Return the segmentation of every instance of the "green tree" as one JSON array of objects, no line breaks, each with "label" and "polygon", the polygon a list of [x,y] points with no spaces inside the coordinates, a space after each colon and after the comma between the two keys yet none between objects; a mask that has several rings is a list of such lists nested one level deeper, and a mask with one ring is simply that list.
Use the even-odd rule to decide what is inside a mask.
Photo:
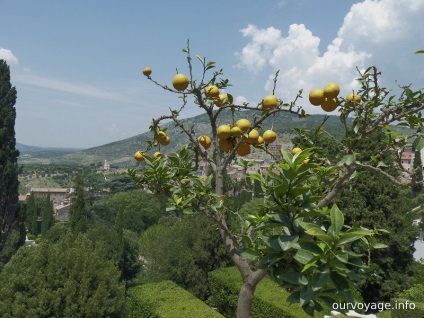
[{"label": "green tree", "polygon": [[166,214],[166,209],[163,199],[156,195],[150,194],[142,190],[139,189],[128,192],[120,192],[107,199],[107,206],[109,209],[110,216],[108,221],[115,222],[115,218],[122,212],[122,224],[124,229],[130,230],[136,233],[139,233],[154,224],[157,223],[160,218]]},{"label": "green tree", "polygon": [[41,213],[41,234],[43,238],[44,238],[48,230],[53,226],[54,222],[53,216],[54,212],[53,203],[50,198],[50,195],[47,195],[43,203]]},{"label": "green tree", "polygon": [[158,224],[151,227],[144,232],[140,240],[140,252],[148,269],[147,274],[151,281],[172,280],[178,284],[191,292],[199,298],[204,300],[209,296],[208,277],[209,272],[229,264],[230,260],[221,241],[215,225],[212,221],[201,215],[192,215],[194,216],[170,217],[167,221],[173,225]]},{"label": "green tree", "polygon": [[19,153],[16,148],[15,129],[16,111],[15,106],[17,95],[16,89],[11,85],[10,78],[10,71],[8,66],[4,60],[0,60],[0,199],[0,266],[8,261],[15,251],[24,243],[25,238],[24,215],[18,203],[19,187],[18,175],[20,170],[17,161]]},{"label": "green tree", "polygon": [[140,270],[141,268],[141,263],[139,259],[139,250],[137,234],[127,230],[122,230],[122,232],[111,224],[106,224],[98,220],[91,222],[86,233],[88,238],[95,244],[96,248],[103,250],[108,259],[114,262],[121,272],[121,278],[127,281],[133,279]]},{"label": "green tree", "polygon": [[423,183],[423,166],[421,158],[421,152],[419,151],[415,151],[414,153],[413,168],[414,170],[412,175],[413,181],[412,192],[414,197],[416,197],[422,192],[423,186],[422,181]]},{"label": "green tree", "polygon": [[[412,207],[410,198],[402,194],[401,190],[405,187],[374,171],[368,171],[364,169],[358,169],[359,177],[352,180],[349,189],[344,189],[336,201],[338,205],[344,212],[347,224],[352,225],[356,222],[365,227],[385,228],[389,233],[382,234],[378,242],[385,244],[388,248],[373,250],[369,256],[373,270],[372,275],[367,274],[360,286],[362,296],[365,302],[390,301],[391,297],[408,288],[413,284],[414,243],[418,234],[418,228],[413,225],[414,216],[411,212]],[[377,131],[368,137],[361,150],[361,157],[357,157],[362,161],[369,160],[376,155],[386,166],[386,172],[395,177],[398,173],[393,164],[394,160],[393,153],[388,150],[383,142],[384,136],[383,131]],[[367,252],[357,246],[356,251],[360,253]]]},{"label": "green tree", "polygon": [[38,212],[37,208],[36,199],[34,193],[31,193],[25,203],[26,221],[27,226],[30,233],[35,236],[38,234]]},{"label": "green tree", "polygon": [[119,211],[115,221],[115,230],[117,234],[118,238],[118,242],[117,252],[119,256],[119,261],[118,265],[122,270],[122,275],[125,270],[124,265],[125,267],[125,244],[123,222],[123,212]]},{"label": "green tree", "polygon": [[87,211],[85,199],[84,189],[84,185],[83,180],[81,175],[77,175],[74,179],[74,192],[72,195],[70,211],[70,215],[69,217],[71,228],[74,233],[81,233],[86,231],[87,227]]},{"label": "green tree", "polygon": [[22,247],[4,268],[0,275],[1,284],[0,289],[0,316],[5,318],[10,317],[22,318],[31,317],[85,317],[89,318],[98,317],[122,317],[125,296],[124,285],[119,281],[120,275],[112,261],[106,259],[102,250],[94,248],[93,243],[81,234],[75,238],[70,234],[55,244],[44,242],[35,247]]},{"label": "green tree", "polygon": [[[180,96],[183,105],[152,121],[151,128],[155,141],[148,141],[142,150],[145,164],[142,173],[138,174],[133,168],[129,170],[129,175],[143,187],[169,198],[168,209],[176,214],[202,213],[214,220],[219,229],[222,239],[233,262],[240,272],[243,282],[239,295],[237,309],[237,318],[248,318],[256,286],[267,274],[292,293],[288,300],[299,303],[310,314],[321,308],[320,302],[328,302],[330,296],[336,301],[353,301],[352,291],[357,287],[359,270],[367,268],[360,255],[353,253],[350,247],[357,241],[363,242],[368,250],[377,245],[370,238],[379,233],[380,229],[369,230],[356,225],[350,227],[346,224],[344,215],[333,202],[339,194],[355,177],[359,169],[378,172],[394,182],[399,181],[386,171],[378,156],[371,156],[370,160],[359,160],[360,147],[367,136],[383,127],[385,135],[384,141],[389,149],[403,149],[410,137],[414,139],[414,150],[419,150],[424,143],[421,131],[424,121],[419,114],[424,107],[424,95],[422,90],[413,91],[408,87],[403,87],[400,97],[390,96],[390,91],[379,86],[379,71],[373,66],[360,73],[360,88],[354,101],[333,99],[338,93],[338,89],[330,91],[320,105],[335,101],[340,113],[339,117],[344,128],[344,136],[340,141],[342,157],[337,162],[332,162],[311,148],[293,154],[284,150],[280,151],[283,160],[278,160],[262,174],[253,174],[252,178],[260,182],[264,195],[264,204],[247,217],[242,233],[232,231],[227,222],[229,214],[234,212],[225,203],[224,175],[236,157],[245,155],[249,151],[256,129],[262,127],[266,119],[276,118],[281,112],[301,117],[305,115],[301,90],[291,102],[278,100],[274,95],[267,96],[257,105],[235,105],[231,95],[211,96],[209,86],[216,86],[213,91],[230,88],[229,80],[221,78],[223,70],[214,70],[215,62],[207,62],[202,56],[196,56],[201,63],[202,75],[196,77],[189,46],[183,50],[187,55],[189,78],[178,74],[179,83],[172,88],[161,84],[148,75],[148,79],[165,90]],[[164,158],[149,157],[150,151],[165,144],[166,130],[165,120],[170,120],[188,137],[190,144]],[[190,106],[192,101],[209,117],[211,149],[205,150],[204,138],[199,138],[194,127],[180,119],[181,112]],[[244,134],[231,134],[231,127],[219,127],[225,114],[232,112],[227,124],[236,125],[237,116],[247,116],[245,110],[255,111],[250,124]],[[196,154],[200,154],[213,170],[213,176],[201,177],[191,170],[193,161],[197,161]],[[391,124],[407,125],[412,133],[407,136],[393,131]],[[302,139],[307,135],[298,129],[298,133]],[[277,71],[274,80],[274,94],[278,75]],[[400,162],[399,153],[395,153],[396,161]]]}]

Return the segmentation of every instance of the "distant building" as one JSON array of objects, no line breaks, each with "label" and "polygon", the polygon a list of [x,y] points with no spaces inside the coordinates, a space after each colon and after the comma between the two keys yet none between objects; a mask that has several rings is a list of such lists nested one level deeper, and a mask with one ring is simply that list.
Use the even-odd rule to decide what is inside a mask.
[{"label": "distant building", "polygon": [[413,170],[414,153],[412,150],[412,146],[408,145],[409,146],[406,146],[404,151],[402,152],[401,157],[401,163],[404,169],[408,171],[409,172]]},{"label": "distant building", "polygon": [[70,221],[69,220],[69,216],[70,208],[71,204],[70,204],[69,200],[64,200],[61,205],[56,206],[55,211],[56,217],[59,221],[64,222]]},{"label": "distant building", "polygon": [[63,201],[69,198],[70,193],[70,189],[68,188],[31,188],[29,196],[32,192],[34,195],[41,196],[46,196],[50,195],[50,198],[53,203],[53,207],[56,208],[56,206],[60,205]]},{"label": "distant building", "polygon": [[111,164],[107,162],[107,161],[106,159],[103,167],[104,170],[118,169],[119,167],[116,165]]}]

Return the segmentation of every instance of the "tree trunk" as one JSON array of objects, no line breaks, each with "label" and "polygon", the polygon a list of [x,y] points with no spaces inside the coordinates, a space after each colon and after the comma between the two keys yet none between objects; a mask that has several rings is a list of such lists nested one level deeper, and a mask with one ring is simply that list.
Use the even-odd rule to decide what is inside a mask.
[{"label": "tree trunk", "polygon": [[[250,314],[254,296],[254,294],[257,284],[266,276],[266,272],[260,269],[253,272],[250,267],[248,261],[241,256],[241,252],[236,238],[231,233],[228,227],[224,216],[217,216],[217,219],[222,239],[233,262],[239,271],[243,281],[243,285],[239,293],[236,318],[250,318]],[[217,164],[215,172],[216,182],[216,194],[223,196],[223,188],[224,184],[223,169],[220,163]]]},{"label": "tree trunk", "polygon": [[254,293],[256,286],[252,286],[246,282],[244,282],[239,294],[237,306],[237,318],[249,318],[250,316],[252,304],[253,303]]},{"label": "tree trunk", "polygon": [[[266,272],[260,269],[253,272],[248,268],[247,270],[246,265],[248,265],[245,259],[241,259],[238,266],[237,266],[242,274],[243,278],[243,285],[240,291],[237,306],[237,313],[236,318],[250,318],[252,305],[253,304],[254,294],[256,287],[261,280],[266,276]],[[246,276],[241,272],[248,270],[249,274]]]}]

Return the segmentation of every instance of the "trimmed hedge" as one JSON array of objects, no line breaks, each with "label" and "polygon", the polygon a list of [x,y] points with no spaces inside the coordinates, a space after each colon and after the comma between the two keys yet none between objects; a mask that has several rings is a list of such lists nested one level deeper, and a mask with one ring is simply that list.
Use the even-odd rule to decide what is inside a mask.
[{"label": "trimmed hedge", "polygon": [[164,281],[157,283],[149,283],[129,288],[127,292],[127,308],[126,317],[129,318],[218,318],[222,316],[203,302],[190,293],[171,281]]},{"label": "trimmed hedge", "polygon": [[[392,318],[420,318],[424,317],[424,303],[402,299],[392,299],[391,302],[391,309]],[[412,309],[412,307],[410,307],[410,304],[414,304],[415,309]]]},{"label": "trimmed hedge", "polygon": [[[255,296],[252,307],[251,314],[251,318],[311,318],[303,310],[299,304],[292,304],[286,301],[289,294],[274,282],[265,277],[258,285],[255,291]],[[239,292],[242,286],[242,281],[238,271],[235,266],[215,271],[209,273],[209,283],[213,296],[214,303],[225,317],[235,317],[238,297]],[[329,309],[324,312],[318,313],[314,316],[321,317],[332,310]]]}]

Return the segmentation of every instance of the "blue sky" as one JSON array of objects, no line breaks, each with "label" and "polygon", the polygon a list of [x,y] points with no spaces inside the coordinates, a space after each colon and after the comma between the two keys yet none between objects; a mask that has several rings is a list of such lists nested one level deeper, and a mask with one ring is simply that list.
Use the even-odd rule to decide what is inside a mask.
[{"label": "blue sky", "polygon": [[[127,138],[147,131],[151,120],[178,106],[179,100],[175,94],[165,92],[141,76],[142,67],[148,66],[153,69],[152,78],[169,85],[175,72],[187,73],[186,56],[181,52],[189,38],[192,54],[198,54],[216,62],[234,86],[228,90],[238,102],[247,101],[255,103],[272,90],[270,80],[274,72],[279,68],[280,76],[276,92],[284,101],[293,98],[300,87],[307,91],[331,81],[337,81],[345,92],[355,88],[356,67],[363,68],[375,64],[383,71],[383,85],[396,88],[396,81],[418,88],[424,87],[424,57],[412,53],[424,47],[424,0],[349,1],[332,0],[310,1],[303,0],[229,1],[200,2],[196,1],[124,1],[92,0],[54,1],[0,0],[0,58],[6,59],[11,69],[12,84],[18,89],[16,135],[19,143],[40,146],[88,148]],[[182,114],[187,117],[199,114],[199,109],[193,104]],[[317,108],[304,104],[307,111],[316,112]],[[195,74],[200,75],[200,65],[195,63]]]}]

